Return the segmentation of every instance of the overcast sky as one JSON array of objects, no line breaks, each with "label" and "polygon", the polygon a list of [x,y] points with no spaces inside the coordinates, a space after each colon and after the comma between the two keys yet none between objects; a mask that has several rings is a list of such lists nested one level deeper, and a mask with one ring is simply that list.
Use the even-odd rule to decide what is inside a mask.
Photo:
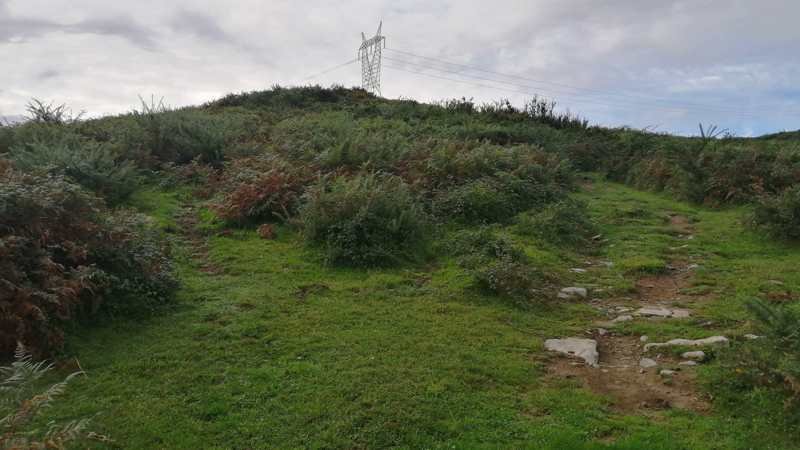
[{"label": "overcast sky", "polygon": [[[556,99],[560,105],[601,124],[651,128],[683,134],[695,134],[698,122],[719,124],[743,136],[800,129],[800,1],[796,0],[557,0],[412,0],[328,1],[238,0],[216,1],[0,0],[0,115],[20,115],[31,96],[63,103],[94,116],[128,111],[137,105],[138,95],[162,97],[173,106],[201,103],[228,93],[312,82],[360,85],[360,66],[351,64],[311,80],[305,77],[354,58],[363,32],[371,36],[382,18],[388,49],[385,54],[383,76],[383,95],[389,98],[409,97],[424,101],[465,96],[483,102],[506,97],[519,104],[533,93]],[[436,62],[440,59],[481,68],[483,72]]]}]

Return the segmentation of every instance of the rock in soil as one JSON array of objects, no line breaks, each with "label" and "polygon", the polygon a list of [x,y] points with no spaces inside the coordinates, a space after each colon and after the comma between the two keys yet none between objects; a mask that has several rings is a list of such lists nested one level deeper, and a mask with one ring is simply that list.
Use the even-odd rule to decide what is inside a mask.
[{"label": "rock in soil", "polygon": [[572,299],[577,297],[584,298],[588,297],[588,292],[586,288],[580,287],[567,287],[562,289],[558,295],[558,298],[567,299]]},{"label": "rock in soil", "polygon": [[650,368],[655,367],[659,364],[656,361],[650,358],[642,358],[639,363],[639,366],[643,368]]},{"label": "rock in soil", "polygon": [[690,311],[683,309],[676,309],[672,310],[667,308],[661,307],[644,307],[637,310],[634,314],[641,316],[655,317],[670,318],[668,317],[681,318],[685,318],[690,316]]},{"label": "rock in soil", "polygon": [[629,321],[633,320],[633,317],[630,315],[623,315],[616,318],[611,321],[613,323],[617,323]]},{"label": "rock in soil", "polygon": [[657,348],[671,346],[703,346],[726,345],[730,342],[725,336],[712,336],[707,338],[693,340],[687,339],[675,339],[662,343],[650,343],[645,345],[644,352],[648,351],[652,348]]},{"label": "rock in soil", "polygon": [[597,349],[597,343],[594,339],[574,338],[566,338],[564,339],[550,339],[546,340],[544,345],[547,350],[578,357],[584,360],[589,366],[598,367],[599,355]]},{"label": "rock in soil", "polygon": [[700,361],[704,360],[706,356],[705,352],[701,351],[688,351],[690,352],[685,352],[681,355],[682,357],[683,358],[691,360]]}]

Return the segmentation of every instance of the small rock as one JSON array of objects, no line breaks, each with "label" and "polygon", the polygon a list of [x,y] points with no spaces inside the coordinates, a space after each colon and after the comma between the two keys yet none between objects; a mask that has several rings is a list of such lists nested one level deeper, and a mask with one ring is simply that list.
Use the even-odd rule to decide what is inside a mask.
[{"label": "small rock", "polygon": [[577,297],[586,298],[588,294],[587,289],[582,287],[568,287],[561,289],[558,298],[564,298],[569,299]]},{"label": "small rock", "polygon": [[723,345],[727,345],[729,342],[728,338],[721,336],[712,336],[707,338],[694,340],[686,339],[675,339],[662,343],[650,343],[645,345],[644,350],[645,352],[652,348],[656,348],[668,346],[704,346]]},{"label": "small rock", "polygon": [[696,366],[698,363],[695,361],[690,360],[688,361],[683,361],[679,363],[679,365],[684,366]]},{"label": "small rock", "polygon": [[637,315],[650,317],[675,318],[686,318],[690,316],[690,311],[685,309],[677,309],[671,310],[667,308],[663,307],[643,307],[638,310],[633,314]]},{"label": "small rock", "polygon": [[544,344],[547,350],[561,353],[578,357],[584,360],[589,366],[596,367],[598,366],[599,355],[597,351],[597,343],[594,339],[574,338],[567,338],[563,339],[547,339]]},{"label": "small rock", "polygon": [[642,358],[639,363],[640,368],[650,368],[655,367],[659,364],[656,361],[650,358]]},{"label": "small rock", "polygon": [[591,239],[596,241],[602,239],[602,234],[598,234],[594,236]]},{"label": "small rock", "polygon": [[758,339],[764,337],[762,336],[761,336],[753,334],[745,334],[744,337],[745,338],[749,340],[753,340]]},{"label": "small rock", "polygon": [[644,316],[667,317],[671,317],[672,311],[668,309],[661,307],[644,307],[637,310],[634,314],[637,315]]},{"label": "small rock", "polygon": [[689,270],[694,270],[699,268],[700,266],[697,264],[693,263],[693,264],[688,265],[686,269]]},{"label": "small rock", "polygon": [[630,321],[634,320],[632,319],[634,318],[630,315],[622,315],[612,320],[611,322],[615,324],[618,323]]},{"label": "small rock", "polygon": [[640,337],[640,342],[647,342],[649,339],[650,338],[646,335],[644,335]]},{"label": "small rock", "polygon": [[604,328],[599,328],[596,330],[598,335],[603,336],[607,334],[608,332],[608,330]]},{"label": "small rock", "polygon": [[672,317],[677,318],[686,318],[690,317],[690,311],[685,309],[673,309],[672,312]]},{"label": "small rock", "polygon": [[682,358],[698,361],[703,361],[706,357],[706,356],[705,352],[701,351],[691,351],[681,354]]},{"label": "small rock", "polygon": [[662,376],[669,377],[675,375],[677,372],[673,370],[667,369],[663,369],[658,373]]},{"label": "small rock", "polygon": [[782,286],[784,284],[782,281],[778,280],[768,280],[768,283],[774,285],[778,286]]},{"label": "small rock", "polygon": [[578,268],[573,268],[569,269],[570,272],[582,274],[587,272],[587,270],[586,269]]}]

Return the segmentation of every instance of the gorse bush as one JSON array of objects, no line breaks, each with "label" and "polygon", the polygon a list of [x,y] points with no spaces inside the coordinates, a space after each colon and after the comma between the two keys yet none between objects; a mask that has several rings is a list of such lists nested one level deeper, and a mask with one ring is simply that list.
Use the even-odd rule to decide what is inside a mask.
[{"label": "gorse bush", "polygon": [[517,230],[520,234],[536,236],[545,241],[560,245],[568,246],[577,249],[586,250],[592,247],[592,237],[598,234],[598,229],[590,218],[584,203],[573,199],[568,198],[546,206],[541,210],[533,213],[519,216]]},{"label": "gorse bush", "polygon": [[490,178],[486,178],[471,181],[465,184],[444,190],[435,196],[432,207],[437,216],[448,219],[456,219],[466,223],[489,223],[502,222],[508,220],[516,213],[515,200],[512,193],[505,190],[503,185]]},{"label": "gorse bush", "polygon": [[324,169],[331,170],[342,168],[356,169],[366,165],[375,170],[390,170],[397,161],[403,159],[409,151],[412,132],[411,127],[403,121],[387,120],[377,117],[358,119],[351,114],[344,112],[324,112],[286,119],[277,124],[272,131],[271,139],[280,153],[288,158],[314,164]]},{"label": "gorse bush", "polygon": [[752,217],[752,223],[757,227],[765,229],[774,236],[785,239],[796,240],[800,240],[800,185],[789,188],[775,196],[762,196],[756,204]]},{"label": "gorse bush", "polygon": [[433,211],[437,216],[449,218],[454,217],[468,223],[480,223],[505,222],[521,211],[546,204],[560,198],[572,184],[571,170],[568,162],[554,155],[549,155],[534,147],[520,146],[506,148],[489,144],[483,144],[466,148],[455,145],[444,146],[433,152],[423,168],[423,184],[427,185],[433,195]]},{"label": "gorse bush", "polygon": [[300,217],[304,235],[309,242],[320,244],[326,248],[328,262],[335,264],[370,267],[390,265],[404,260],[416,258],[424,252],[428,239],[428,226],[425,213],[409,187],[399,177],[378,173],[373,173],[350,178],[342,176],[322,179],[307,192],[305,204],[301,208]]},{"label": "gorse bush", "polygon": [[30,172],[40,172],[65,175],[82,186],[102,196],[111,204],[117,204],[126,199],[138,186],[138,170],[133,162],[121,159],[116,152],[107,145],[93,142],[82,142],[73,139],[56,142],[47,142],[35,141],[14,146],[9,155],[19,169]]},{"label": "gorse bush", "polygon": [[59,348],[63,342],[63,329],[65,324],[80,317],[89,317],[110,301],[119,309],[140,309],[146,305],[167,300],[175,286],[164,240],[154,235],[148,235],[143,224],[137,223],[123,211],[111,216],[98,198],[60,176],[44,176],[24,174],[8,169],[0,174],[0,260],[0,306],[4,315],[0,325],[0,354],[11,354],[19,341],[39,355]]},{"label": "gorse bush", "polygon": [[220,192],[212,208],[219,217],[226,221],[239,224],[260,222],[266,220],[287,220],[296,213],[306,187],[314,177],[309,166],[293,164],[271,155],[263,155],[255,157],[240,159],[232,162],[226,167],[220,183]]},{"label": "gorse bush", "polygon": [[129,128],[123,138],[128,150],[151,164],[169,162],[179,164],[185,164],[197,159],[207,164],[218,165],[224,160],[226,147],[241,136],[245,127],[244,122],[235,116],[217,116],[193,109],[173,110],[160,103],[142,101],[142,108],[132,113],[135,125]]},{"label": "gorse bush", "polygon": [[529,259],[521,248],[516,246],[508,240],[497,236],[487,227],[482,227],[476,231],[464,232],[449,245],[452,254],[459,256],[459,263],[474,277],[476,286],[482,290],[507,299],[518,306],[528,306],[540,296],[542,289],[547,285],[547,278],[543,272],[532,266]]}]

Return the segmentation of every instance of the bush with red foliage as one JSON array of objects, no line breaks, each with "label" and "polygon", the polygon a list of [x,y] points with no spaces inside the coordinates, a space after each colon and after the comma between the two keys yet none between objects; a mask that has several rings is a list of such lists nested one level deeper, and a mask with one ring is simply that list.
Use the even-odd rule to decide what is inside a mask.
[{"label": "bush with red foliage", "polygon": [[217,215],[227,222],[240,224],[268,220],[286,220],[296,212],[305,189],[313,178],[313,171],[306,165],[294,165],[271,155],[263,155],[235,160],[227,166],[220,181],[220,193],[212,208]]},{"label": "bush with red foliage", "polygon": [[19,173],[7,168],[0,175],[0,354],[11,355],[19,341],[40,356],[59,348],[63,343],[65,323],[80,317],[87,317],[99,311],[102,304],[117,310],[127,310],[167,299],[175,286],[167,251],[164,245],[142,221],[129,212],[112,213],[106,209],[101,200],[60,176],[37,176]]}]

